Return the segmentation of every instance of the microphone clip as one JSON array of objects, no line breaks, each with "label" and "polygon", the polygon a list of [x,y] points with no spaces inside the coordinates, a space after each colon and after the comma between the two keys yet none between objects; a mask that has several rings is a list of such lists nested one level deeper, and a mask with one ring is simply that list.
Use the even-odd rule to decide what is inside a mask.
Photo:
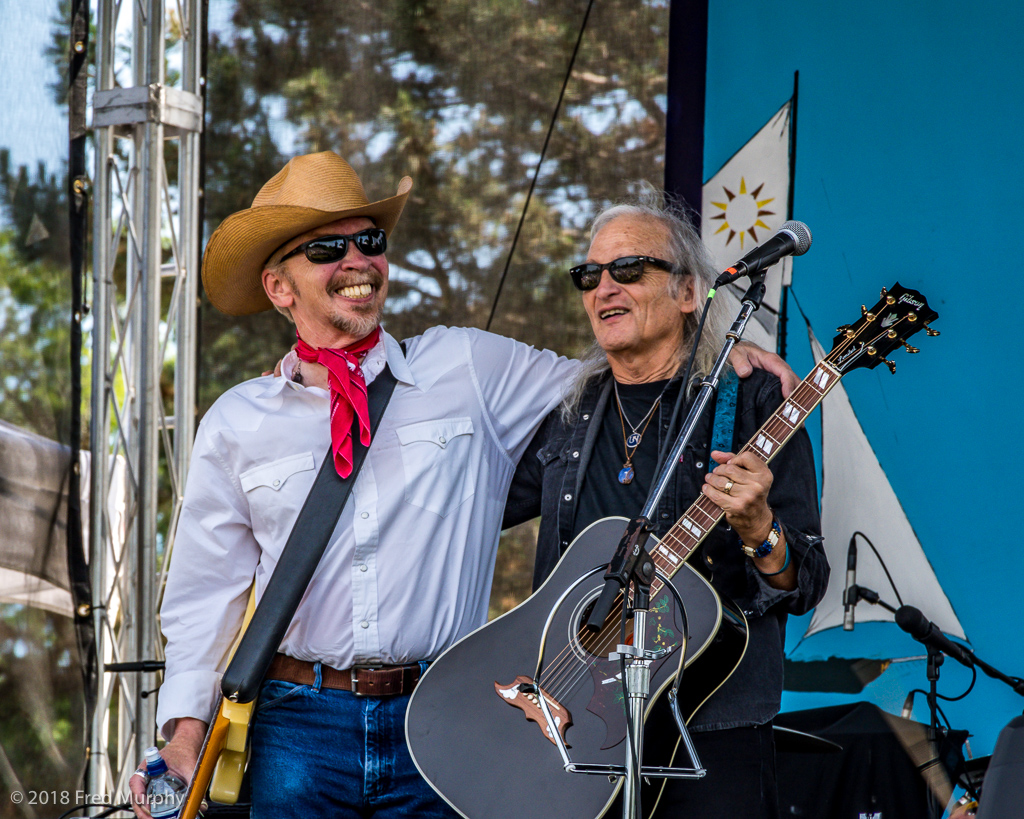
[{"label": "microphone clip", "polygon": [[601,630],[620,590],[626,590],[630,583],[634,583],[633,609],[644,609],[648,606],[650,586],[655,576],[656,567],[653,559],[645,546],[651,530],[651,521],[641,516],[630,521],[604,576],[605,585],[588,618],[586,625],[592,632]]},{"label": "microphone clip", "polygon": [[759,269],[751,269],[731,267],[718,276],[713,286],[716,290],[722,286],[734,283],[744,276],[751,278],[755,283],[765,281],[768,267],[763,267]]}]

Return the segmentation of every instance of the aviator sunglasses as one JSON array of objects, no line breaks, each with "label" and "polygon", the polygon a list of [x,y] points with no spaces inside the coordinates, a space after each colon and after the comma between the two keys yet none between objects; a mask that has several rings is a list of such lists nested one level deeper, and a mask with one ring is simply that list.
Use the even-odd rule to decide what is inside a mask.
[{"label": "aviator sunglasses", "polygon": [[327,235],[315,238],[301,244],[282,257],[282,262],[303,252],[309,262],[316,264],[328,264],[342,259],[347,255],[349,240],[353,241],[360,252],[366,256],[377,256],[386,252],[387,242],[385,230],[375,227],[363,230],[351,235]]},{"label": "aviator sunglasses", "polygon": [[649,256],[638,255],[621,257],[605,264],[593,263],[587,263],[573,267],[569,271],[571,277],[576,288],[582,291],[588,291],[597,287],[600,282],[603,269],[607,270],[614,281],[620,284],[630,284],[636,282],[643,276],[645,265],[651,265],[668,272],[672,271],[674,267],[670,262]]}]

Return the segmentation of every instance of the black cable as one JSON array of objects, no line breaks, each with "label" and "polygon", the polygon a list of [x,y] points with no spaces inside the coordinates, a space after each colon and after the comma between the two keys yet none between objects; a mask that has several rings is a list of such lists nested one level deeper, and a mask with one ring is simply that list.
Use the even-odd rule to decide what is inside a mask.
[{"label": "black cable", "polygon": [[120,805],[112,805],[109,803],[104,803],[104,806],[108,806],[109,809],[100,813],[95,815],[92,819],[102,819],[105,817],[109,816],[115,812],[121,810],[131,811],[131,803],[130,800]]},{"label": "black cable", "polygon": [[663,439],[659,450],[657,466],[653,475],[658,476],[662,473],[664,461],[675,439],[675,428],[681,408],[685,402],[685,397],[689,390],[689,381],[696,352],[713,297],[706,300],[706,301],[693,341],[685,370],[673,408],[666,434]]},{"label": "black cable", "polygon": [[[955,696],[948,696],[940,694],[936,692],[936,698],[949,702],[953,702],[961,700],[970,694],[974,687],[977,680],[977,669],[971,665],[972,679],[966,690],[962,694]],[[920,693],[927,697],[930,693],[922,689],[912,689],[908,694],[915,694]],[[952,730],[951,726],[947,721],[947,727]]]},{"label": "black cable", "polygon": [[539,176],[540,169],[545,157],[553,131],[586,27],[590,12],[595,0],[589,0],[579,33],[575,44],[543,145],[512,242],[493,302],[489,317],[484,329],[489,330],[494,318],[498,301],[502,292],[503,288],[525,219],[526,214]]},{"label": "black cable", "polygon": [[[102,802],[93,802],[81,803],[72,807],[59,816],[58,819],[68,819],[77,811],[97,807],[105,807],[109,809],[97,814],[90,819],[101,819],[110,815],[117,811],[126,811],[131,812],[131,802],[127,801],[121,804],[117,804]],[[89,817],[84,817],[84,819],[89,819]]]},{"label": "black cable", "polygon": [[858,530],[853,533],[851,540],[859,535],[867,543],[878,560],[900,605],[903,606],[904,604],[890,573],[884,561],[878,551],[874,546],[870,539],[862,532]]},{"label": "black cable", "polygon": [[86,150],[89,130],[87,121],[90,14],[90,0],[73,0],[70,10],[68,86],[68,226],[71,296],[69,347],[70,410],[69,415],[69,449],[65,550],[69,585],[74,607],[74,626],[82,678],[86,723],[95,709],[99,688],[97,673],[96,638],[93,620],[91,575],[84,544],[80,464],[83,390],[82,375],[83,321],[89,309],[86,297],[89,220],[89,182]]}]

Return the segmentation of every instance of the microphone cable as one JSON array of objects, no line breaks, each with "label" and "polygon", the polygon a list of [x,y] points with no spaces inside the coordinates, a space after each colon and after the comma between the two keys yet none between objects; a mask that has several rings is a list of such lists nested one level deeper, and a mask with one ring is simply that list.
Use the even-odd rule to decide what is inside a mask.
[{"label": "microphone cable", "polygon": [[901,607],[904,603],[889,571],[882,557],[870,539],[862,532],[858,530],[851,535],[851,541],[859,536],[866,542],[878,560],[888,580],[890,587],[894,593]]},{"label": "microphone cable", "polygon": [[487,322],[484,329],[489,331],[495,315],[498,301],[500,297],[521,232],[525,219],[554,128],[583,37],[591,10],[594,4],[594,0],[589,0],[580,29],[559,94],[538,161],[528,190],[526,198],[498,286]]}]

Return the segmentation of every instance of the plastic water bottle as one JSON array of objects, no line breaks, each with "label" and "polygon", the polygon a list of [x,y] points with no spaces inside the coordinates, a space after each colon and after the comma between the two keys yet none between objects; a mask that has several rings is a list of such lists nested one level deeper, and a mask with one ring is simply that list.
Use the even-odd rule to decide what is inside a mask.
[{"label": "plastic water bottle", "polygon": [[149,779],[146,791],[150,813],[156,819],[169,819],[177,816],[184,799],[188,785],[169,771],[165,762],[156,747],[151,747],[146,750],[146,762]]}]

